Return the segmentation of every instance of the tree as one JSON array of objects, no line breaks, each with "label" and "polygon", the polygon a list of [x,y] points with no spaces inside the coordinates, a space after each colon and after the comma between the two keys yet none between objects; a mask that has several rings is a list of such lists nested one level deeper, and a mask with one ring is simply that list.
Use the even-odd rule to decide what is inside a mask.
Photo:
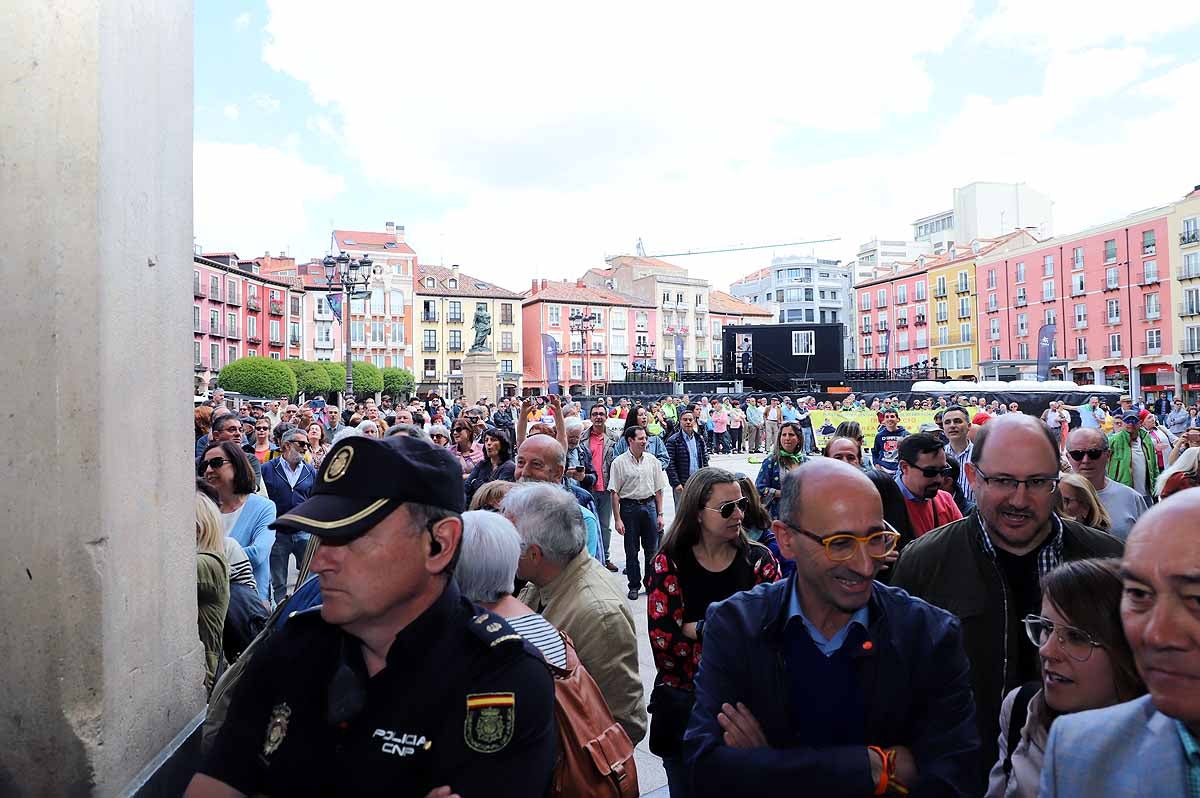
[{"label": "tree", "polygon": [[379,368],[373,364],[363,361],[352,361],[353,386],[356,397],[364,397],[378,393],[383,390],[383,378]]},{"label": "tree", "polygon": [[410,395],[415,385],[415,376],[406,369],[395,367],[389,367],[382,370],[383,386],[383,391],[390,394],[397,401],[401,395]]},{"label": "tree", "polygon": [[284,363],[293,371],[297,379],[297,390],[309,398],[322,397],[333,388],[329,372],[317,363],[303,360],[285,360]]},{"label": "tree", "polygon": [[281,361],[259,356],[241,358],[226,365],[218,374],[218,384],[222,389],[254,397],[271,398],[283,396],[295,396],[297,392],[297,378],[291,369]]},{"label": "tree", "polygon": [[329,361],[318,361],[317,365],[324,369],[328,374],[330,378],[330,390],[341,392],[344,388],[346,377],[345,367],[342,364]]}]

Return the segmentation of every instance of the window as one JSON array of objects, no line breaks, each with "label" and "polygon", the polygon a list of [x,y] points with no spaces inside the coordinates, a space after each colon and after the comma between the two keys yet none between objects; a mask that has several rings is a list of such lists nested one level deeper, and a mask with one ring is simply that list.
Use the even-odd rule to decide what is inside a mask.
[{"label": "window", "polygon": [[872,340],[869,336],[862,338],[862,343],[861,350],[862,354],[867,355],[872,354]]},{"label": "window", "polygon": [[909,336],[907,331],[899,333],[897,337],[898,342],[897,345],[897,349],[901,351],[905,351],[909,349]]},{"label": "window", "polygon": [[[636,313],[635,320],[636,330],[648,330],[648,313],[644,311],[637,311]],[[639,335],[639,339],[643,338]]]},{"label": "window", "polygon": [[513,351],[513,333],[510,331],[505,331],[501,333],[501,351]]},{"label": "window", "polygon": [[1115,289],[1119,287],[1119,267],[1108,267],[1105,272],[1106,276],[1106,289]]},{"label": "window", "polygon": [[594,360],[591,362],[592,368],[592,379],[604,379],[604,362],[601,360]]},{"label": "window", "polygon": [[437,351],[437,330],[424,330],[423,332],[422,347],[423,351]]},{"label": "window", "polygon": [[[907,303],[907,286],[902,284],[896,287],[896,304],[903,304]],[[831,299],[835,300],[837,299],[836,292],[832,292]]]},{"label": "window", "polygon": [[374,344],[383,344],[385,341],[385,335],[384,322],[380,321],[371,321],[371,342]]},{"label": "window", "polygon": [[914,284],[914,297],[916,301],[923,301],[926,297],[926,285],[924,281]]},{"label": "window", "polygon": [[462,371],[462,359],[453,358],[449,360],[448,365],[449,371],[451,375],[461,375]]},{"label": "window", "polygon": [[239,325],[238,322],[238,315],[235,313],[226,313],[226,336],[237,338]]},{"label": "window", "polygon": [[202,332],[202,321],[201,310],[198,305],[193,305],[193,322],[194,332]]},{"label": "window", "polygon": [[549,326],[560,326],[561,322],[561,307],[557,305],[550,305],[548,308],[548,320]]},{"label": "window", "polygon": [[1028,335],[1028,317],[1026,313],[1017,314],[1017,335],[1020,336]]},{"label": "window", "polygon": [[274,319],[270,321],[269,340],[275,344],[282,344],[281,325],[279,321]]},{"label": "window", "polygon": [[814,311],[811,307],[804,310],[804,317],[806,322],[814,322]]},{"label": "window", "polygon": [[957,275],[957,293],[963,293],[969,291],[969,279],[968,272],[964,270],[965,271],[959,271]]},{"label": "window", "polygon": [[861,317],[862,319],[862,328],[863,332],[870,332],[872,328],[872,317],[869,315],[865,315]]},{"label": "window", "polygon": [[996,361],[1000,359],[1000,347],[997,345],[993,345],[991,348],[991,360]]},{"label": "window", "polygon": [[211,275],[210,280],[209,295],[211,299],[220,300],[221,296],[220,291],[220,277],[217,275]]},{"label": "window", "polygon": [[1084,247],[1074,247],[1073,252],[1073,259],[1072,266],[1073,270],[1080,270],[1084,268]]},{"label": "window", "polygon": [[1082,296],[1085,292],[1085,273],[1077,273],[1072,275],[1072,296]]},{"label": "window", "polygon": [[399,322],[395,322],[390,325],[390,343],[393,345],[404,345],[404,325]]},{"label": "window", "polygon": [[877,300],[877,306],[881,308],[887,306],[887,292],[885,288],[880,288],[882,289],[878,289],[876,298]]},{"label": "window", "polygon": [[[814,299],[814,292],[812,288],[804,288],[804,302],[812,302]],[[881,303],[881,307],[884,305]]]},{"label": "window", "polygon": [[1043,280],[1043,301],[1051,301],[1055,299],[1055,280],[1052,278]]},{"label": "window", "polygon": [[[1182,267],[1180,275],[1181,279],[1200,276],[1200,252],[1184,253]],[[1200,236],[1200,230],[1198,230],[1196,235]]]},{"label": "window", "polygon": [[361,346],[365,344],[365,337],[366,323],[362,321],[351,321],[351,343],[355,346]]},{"label": "window", "polygon": [[257,317],[252,315],[247,317],[247,336],[251,338],[257,338],[258,335],[257,330]]},{"label": "window", "polygon": [[582,379],[582,361],[580,360],[572,359],[570,363],[570,373],[572,379]]},{"label": "window", "polygon": [[1142,284],[1150,284],[1159,282],[1158,275],[1157,260],[1147,260],[1143,262],[1143,267]]},{"label": "window", "polygon": [[1104,264],[1115,263],[1117,258],[1117,248],[1116,239],[1109,239],[1104,242]]},{"label": "window", "polygon": [[229,345],[227,348],[227,356],[226,363],[232,362],[238,359],[238,351],[236,345]]},{"label": "window", "polygon": [[663,306],[671,306],[671,295],[669,291],[664,291],[662,297],[662,302]]},{"label": "window", "polygon": [[385,365],[385,356],[380,354],[376,354],[371,356],[371,362],[378,368],[383,368]]},{"label": "window", "polygon": [[423,371],[425,377],[436,377],[436,359],[423,359]]},{"label": "window", "polygon": [[506,374],[510,374],[513,373],[513,360],[509,359],[504,359],[506,360],[501,360],[501,371]]},{"label": "window", "polygon": [[1107,354],[1108,357],[1122,357],[1121,338],[1121,333],[1111,333],[1109,336],[1109,350]]},{"label": "window", "polygon": [[209,366],[211,370],[219,370],[220,366],[220,345],[213,342],[210,346],[210,361]]},{"label": "window", "polygon": [[392,315],[403,315],[404,311],[404,295],[402,291],[398,290],[391,290],[389,293],[389,310]]},{"label": "window", "polygon": [[1000,319],[993,317],[990,321],[989,340],[1000,340]]},{"label": "window", "polygon": [[447,288],[452,289],[457,289],[459,285],[458,279],[452,277],[447,280]]},{"label": "window", "polygon": [[1082,336],[1075,339],[1076,355],[1076,359],[1085,359],[1088,355],[1087,338]]},{"label": "window", "polygon": [[194,341],[194,365],[198,366],[202,365],[202,349],[200,341]]},{"label": "window", "polygon": [[783,300],[790,303],[795,302],[800,302],[802,296],[800,288],[788,288],[783,291],[785,299]]},{"label": "window", "polygon": [[210,309],[209,330],[210,334],[216,335],[220,335],[220,311],[216,309]]},{"label": "window", "polygon": [[946,283],[946,279],[944,275],[941,275],[936,278],[935,295],[939,297],[943,297],[947,295]]},{"label": "window", "polygon": [[620,309],[613,309],[610,314],[610,327],[615,330],[623,330],[627,329],[627,311]]},{"label": "window", "polygon": [[315,339],[317,343],[331,343],[332,339],[332,325],[329,323],[317,323],[315,330]]},{"label": "window", "polygon": [[1052,277],[1054,274],[1054,258],[1053,254],[1046,254],[1043,259],[1043,277]]},{"label": "window", "polygon": [[917,349],[924,349],[928,346],[926,331],[920,328],[916,333],[914,347]]},{"label": "window", "polygon": [[677,305],[685,305],[685,295],[682,293],[676,293],[676,299]]},{"label": "window", "polygon": [[945,322],[948,318],[948,306],[946,301],[939,301],[936,305],[937,316],[936,319],[939,322]]},{"label": "window", "polygon": [[610,338],[611,351],[615,354],[624,354],[628,352],[626,340],[626,335],[622,333],[611,333]]},{"label": "window", "polygon": [[1189,288],[1184,290],[1183,302],[1181,308],[1181,315],[1190,316],[1200,315],[1200,289],[1193,288]]},{"label": "window", "polygon": [[1152,256],[1156,254],[1156,235],[1154,229],[1143,231],[1142,238],[1142,247],[1144,256]]},{"label": "window", "polygon": [[299,317],[301,314],[301,297],[293,295],[294,296],[290,296],[290,315],[294,317]]},{"label": "window", "polygon": [[1084,329],[1087,325],[1087,304],[1076,304],[1074,307],[1075,329]]},{"label": "window", "polygon": [[1106,301],[1107,321],[1110,324],[1120,323],[1120,303],[1118,299],[1110,299]]},{"label": "window", "polygon": [[1161,354],[1161,329],[1148,329],[1146,332],[1146,355]]},{"label": "window", "polygon": [[463,321],[462,310],[462,305],[461,301],[455,300],[448,301],[447,316],[447,323],[460,323]]},{"label": "window", "polygon": [[988,296],[988,311],[993,312],[998,311],[998,299],[996,293],[990,293]]},{"label": "window", "polygon": [[815,331],[792,331],[792,356],[812,356],[815,352]]},{"label": "window", "polygon": [[1019,307],[1024,306],[1027,304],[1026,290],[1024,286],[1019,286],[1017,290],[1015,305]]},{"label": "window", "polygon": [[1057,312],[1053,309],[1047,309],[1044,314],[1044,324],[1049,325],[1057,325]]},{"label": "window", "polygon": [[1015,283],[1025,283],[1025,264],[1022,262],[1018,262],[1015,267],[1016,275]]},{"label": "window", "polygon": [[971,301],[969,297],[960,297],[959,301],[958,318],[969,318],[971,315]]},{"label": "window", "polygon": [[1161,318],[1161,312],[1160,295],[1157,293],[1150,293],[1145,296],[1145,319],[1150,320]]},{"label": "window", "polygon": [[945,345],[949,344],[949,330],[947,326],[938,327],[938,345]]},{"label": "window", "polygon": [[1029,360],[1029,344],[1026,342],[1019,342],[1017,346],[1017,357],[1021,360]]},{"label": "window", "polygon": [[1200,352],[1200,327],[1194,326],[1185,327],[1185,341],[1183,351],[1190,353]]},{"label": "window", "polygon": [[450,330],[448,333],[448,345],[450,351],[462,351],[462,334],[461,330]]},{"label": "window", "polygon": [[960,342],[966,343],[971,341],[972,337],[972,325],[968,323],[969,324],[960,324],[959,335]]},{"label": "window", "polygon": [[996,269],[993,268],[988,271],[987,285],[988,289],[996,289],[997,285],[997,280]]},{"label": "window", "polygon": [[229,304],[237,304],[239,300],[239,284],[233,280],[227,280],[227,300]]},{"label": "window", "polygon": [[365,299],[355,299],[352,294],[350,303],[351,307],[351,315],[365,315]]}]

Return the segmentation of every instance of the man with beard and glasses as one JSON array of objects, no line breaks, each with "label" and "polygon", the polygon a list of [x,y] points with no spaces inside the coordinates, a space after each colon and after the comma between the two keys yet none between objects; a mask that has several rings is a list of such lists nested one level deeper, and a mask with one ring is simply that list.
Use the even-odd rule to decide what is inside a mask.
[{"label": "man with beard and glasses", "polygon": [[901,440],[899,447],[899,461],[900,467],[895,479],[905,500],[907,515],[915,536],[919,537],[932,530],[963,517],[952,495],[941,489],[943,478],[950,473],[947,463],[947,455],[942,441],[930,433],[918,433]]},{"label": "man with beard and glasses", "polygon": [[1022,414],[1010,414],[993,419],[978,432],[967,468],[976,499],[976,509],[965,518],[922,536],[905,548],[893,569],[891,584],[957,615],[962,622],[983,748],[981,783],[998,754],[999,714],[1003,697],[1024,683],[1038,678],[1037,650],[1025,642],[1021,619],[1041,610],[1040,578],[1062,562],[1082,558],[1120,556],[1123,548],[1120,539],[1058,516],[1053,512],[1059,475],[1059,440],[1038,419]]},{"label": "man with beard and glasses", "polygon": [[791,470],[783,480],[779,519],[771,526],[783,556],[797,563],[794,576],[735,594],[709,607],[702,630],[703,651],[695,681],[695,702],[684,738],[684,754],[696,798],[778,795],[790,784],[793,793],[826,796],[902,795],[981,796],[987,766],[980,760],[968,665],[959,621],[946,612],[873,580],[892,555],[900,535],[884,521],[879,492],[861,471],[841,462],[821,457]]}]

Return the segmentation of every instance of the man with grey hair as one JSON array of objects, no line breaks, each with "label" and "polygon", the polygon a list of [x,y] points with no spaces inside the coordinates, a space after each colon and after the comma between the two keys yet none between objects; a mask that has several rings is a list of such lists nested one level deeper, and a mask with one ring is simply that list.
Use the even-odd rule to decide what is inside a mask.
[{"label": "man with grey hair", "polygon": [[603,560],[603,553],[600,540],[600,526],[594,509],[595,505],[589,492],[578,487],[564,482],[566,454],[559,442],[548,435],[537,434],[526,438],[518,449],[515,461],[514,480],[518,482],[543,482],[553,484],[572,495],[577,503],[586,531],[586,547],[589,554]]},{"label": "man with grey hair", "polygon": [[[412,423],[404,422],[397,422],[388,428],[384,437],[390,437],[396,435],[403,435],[424,440],[431,440],[429,436],[424,429]],[[410,413],[409,418],[412,418]]]},{"label": "man with grey hair", "polygon": [[[277,518],[287,514],[296,506],[307,500],[316,481],[316,471],[304,459],[310,448],[307,433],[299,428],[291,428],[282,435],[281,456],[268,461],[262,468],[262,478],[268,496],[275,505]],[[303,563],[305,551],[310,537],[308,533],[289,528],[281,528],[277,532],[270,556],[271,585],[273,601],[278,604],[284,601],[287,588],[290,558],[295,557],[297,568]]]},{"label": "man with grey hair", "polygon": [[525,547],[517,565],[517,577],[529,581],[519,599],[572,639],[581,662],[595,680],[612,713],[635,744],[644,737],[647,726],[643,687],[639,674],[635,623],[626,601],[605,570],[585,549],[585,534],[576,503],[572,497],[552,484],[522,484],[510,491],[501,504],[501,512],[515,524]]}]

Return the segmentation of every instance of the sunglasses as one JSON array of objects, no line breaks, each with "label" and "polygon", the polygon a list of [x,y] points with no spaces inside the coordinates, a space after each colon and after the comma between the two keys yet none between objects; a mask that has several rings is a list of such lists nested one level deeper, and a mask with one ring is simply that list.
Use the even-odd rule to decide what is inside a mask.
[{"label": "sunglasses", "polygon": [[1090,449],[1086,450],[1068,450],[1068,454],[1074,461],[1079,462],[1083,461],[1085,457],[1094,461],[1102,458],[1106,454],[1107,450],[1101,449]]},{"label": "sunglasses", "polygon": [[270,427],[266,426],[256,426],[255,429],[257,431],[264,431],[268,432],[270,431]]},{"label": "sunglasses", "polygon": [[310,448],[310,444],[306,442],[302,441],[291,441],[290,443],[302,451],[306,451]]},{"label": "sunglasses", "polygon": [[716,507],[711,507],[705,506],[704,509],[718,512],[722,518],[727,519],[731,517],[735,509],[745,513],[749,503],[748,498],[743,497],[736,500],[731,500],[723,503]]},{"label": "sunglasses", "polygon": [[202,462],[199,469],[200,473],[203,473],[209,469],[218,469],[232,462],[231,460],[221,457],[215,457]]},{"label": "sunglasses", "polygon": [[918,471],[926,478],[944,477],[952,474],[952,469],[948,466],[940,468],[932,467],[919,467],[914,463],[910,461],[904,461],[912,468]]}]

